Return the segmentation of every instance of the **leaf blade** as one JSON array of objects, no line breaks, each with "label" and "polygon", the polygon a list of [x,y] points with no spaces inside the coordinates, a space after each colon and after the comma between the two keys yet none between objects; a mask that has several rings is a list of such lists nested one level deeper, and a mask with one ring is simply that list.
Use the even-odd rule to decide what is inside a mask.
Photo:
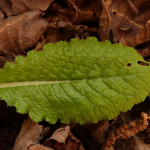
[{"label": "leaf blade", "polygon": [[[0,70],[0,97],[6,100],[8,104],[16,106],[18,112],[23,113],[29,112],[30,117],[35,121],[41,121],[44,117],[47,122],[55,123],[59,118],[63,123],[68,123],[72,120],[73,122],[84,123],[89,121],[94,123],[106,118],[110,119],[117,115],[120,111],[124,112],[132,108],[133,105],[142,101],[149,94],[149,86],[146,82],[150,81],[149,74],[150,71],[149,66],[142,66],[137,63],[137,61],[143,61],[141,56],[136,53],[134,49],[122,46],[121,44],[110,44],[110,42],[101,43],[96,40],[96,38],[89,38],[86,40],[78,41],[77,39],[73,39],[70,43],[62,42],[55,44],[47,44],[42,52],[31,51],[26,58],[21,57],[17,57],[15,64],[9,63],[5,65],[4,70]],[[147,81],[144,81],[143,78],[147,78]],[[130,63],[130,68],[126,65]]]}]

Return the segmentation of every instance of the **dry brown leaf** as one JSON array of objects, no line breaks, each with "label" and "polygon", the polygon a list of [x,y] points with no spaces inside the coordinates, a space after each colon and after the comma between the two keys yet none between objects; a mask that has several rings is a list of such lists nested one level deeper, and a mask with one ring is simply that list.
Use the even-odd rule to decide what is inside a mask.
[{"label": "dry brown leaf", "polygon": [[68,138],[67,146],[66,144],[65,150],[79,150],[80,143],[78,143],[71,139],[70,135]]},{"label": "dry brown leaf", "polygon": [[39,144],[34,144],[36,145],[32,145],[27,149],[30,150],[55,150],[41,145]]},{"label": "dry brown leaf", "polygon": [[62,40],[61,39],[62,34],[60,30],[60,29],[57,28],[56,23],[49,23],[47,31],[47,34],[46,39],[48,43],[56,43]]},{"label": "dry brown leaf", "polygon": [[50,138],[45,141],[45,146],[52,148],[61,149],[63,149],[64,145],[65,147],[65,142],[67,138],[70,131],[70,126],[66,125],[68,126],[62,127],[56,130]]},{"label": "dry brown leaf", "polygon": [[63,21],[67,22],[71,22],[76,24],[80,24],[80,23],[84,22],[99,21],[99,14],[101,13],[102,9],[101,2],[99,0],[91,1],[93,0],[88,1],[88,5],[85,1],[86,6],[81,8],[79,8],[75,5],[73,0],[69,0],[67,1],[68,7],[64,8],[57,4],[58,3],[53,3],[50,8],[50,11],[52,11],[51,15],[49,17],[51,22],[58,22],[63,20]]},{"label": "dry brown leaf", "polygon": [[[48,37],[47,37],[49,42],[55,43],[61,40],[65,40],[69,41],[70,39],[71,38],[75,36],[75,37],[79,39],[86,38],[92,36],[97,36],[98,38],[98,33],[99,11],[100,13],[102,9],[101,3],[97,0],[94,1],[94,2],[90,0],[88,3],[84,1],[80,2],[75,0],[68,0],[68,5],[69,7],[64,8],[57,4],[58,3],[53,3],[51,6],[49,11],[51,12],[49,16],[48,14],[47,20],[50,22],[49,27],[51,26],[51,33],[48,33]],[[91,24],[89,25],[91,26],[87,26],[80,24],[81,25],[76,25],[82,22],[92,21],[96,21],[96,20],[98,21]],[[82,6],[86,6],[82,8],[81,7],[81,12],[80,9],[80,8],[74,4],[80,5],[82,2]],[[86,19],[85,20],[86,16],[90,18],[90,20]],[[75,10],[76,7],[76,12]],[[78,13],[79,11],[79,15]]]},{"label": "dry brown leaf", "polygon": [[12,9],[12,2],[11,4],[10,0],[0,0],[0,8],[7,16],[11,16],[15,14],[14,13]]},{"label": "dry brown leaf", "polygon": [[99,24],[100,31],[99,33],[100,41],[102,41],[102,42],[106,40],[109,40],[110,27],[111,23],[111,18],[109,12],[108,8],[109,10],[109,5],[111,4],[111,0],[107,0],[106,2],[103,0],[101,0],[102,6],[103,4],[103,9],[101,13]]},{"label": "dry brown leaf", "polygon": [[19,55],[17,54],[23,55],[25,54],[25,50],[26,50],[30,47],[31,47],[35,46],[42,34],[47,25],[48,24],[46,20],[40,17],[39,16],[41,12],[37,11],[32,11],[16,16],[11,16],[4,20],[0,21],[0,42],[1,52],[3,52],[10,55],[14,54],[15,55]]},{"label": "dry brown leaf", "polygon": [[73,18],[74,20],[75,14],[74,9],[70,8],[71,7],[64,8],[59,5],[56,3],[52,3],[52,4],[49,11],[50,11],[50,13],[47,19],[48,21],[52,23],[53,21],[53,23],[55,22],[59,22],[63,20],[63,21],[68,22],[72,22]]},{"label": "dry brown leaf", "polygon": [[38,42],[35,48],[34,49],[34,50],[39,51],[41,51],[43,47],[46,43],[47,40],[43,38],[45,37],[42,35],[41,38],[42,38],[42,42]]},{"label": "dry brown leaf", "polygon": [[150,29],[148,20],[150,19],[150,11],[149,7],[150,5],[150,1],[146,1],[128,0],[112,0],[111,8],[110,11],[112,19],[111,25],[111,29],[113,34],[113,38],[114,42],[119,42],[126,46],[131,46],[135,47],[135,46],[140,44],[150,39]]},{"label": "dry brown leaf", "polygon": [[10,0],[12,3],[13,12],[16,14],[20,14],[31,10],[35,10],[46,11],[50,5],[54,0],[41,0],[43,1],[39,0],[31,0],[33,1],[29,0]]},{"label": "dry brown leaf", "polygon": [[61,35],[61,40],[67,40],[71,38],[72,36],[73,38],[74,32],[74,27],[72,23],[70,22],[60,21],[59,23],[58,21],[57,27],[61,29],[62,37]]},{"label": "dry brown leaf", "polygon": [[88,28],[88,26],[80,25],[78,26],[76,26],[75,29],[75,33],[74,33],[76,38],[80,40],[81,39],[87,39],[85,38],[89,37]]},{"label": "dry brown leaf", "polygon": [[[125,46],[129,46],[134,47],[145,42],[149,41],[150,39],[150,20],[148,20],[146,24],[146,27],[135,35],[136,36],[132,36],[127,38],[121,37],[120,41],[119,39],[120,43],[121,43]],[[150,14],[150,11],[149,12]]]},{"label": "dry brown leaf", "polygon": [[[102,6],[100,1],[99,0],[93,1],[89,1],[87,6],[85,7],[79,8],[75,5],[74,1],[70,0],[67,1],[69,6],[71,6],[72,4],[72,6],[75,10],[75,15],[73,20],[72,21],[77,24],[79,24],[83,22],[90,22],[99,21],[99,14],[100,14],[102,10]],[[86,1],[85,3],[87,3]]]},{"label": "dry brown leaf", "polygon": [[84,150],[84,149],[80,140],[77,139],[72,133],[73,132],[70,132],[68,137],[68,141],[64,150]]},{"label": "dry brown leaf", "polygon": [[43,130],[43,126],[41,125],[37,125],[39,124],[33,121],[28,117],[28,119],[23,122],[22,127],[20,133],[17,138],[14,146],[13,150],[23,150],[27,149],[32,145],[37,144],[39,142],[40,136]]}]

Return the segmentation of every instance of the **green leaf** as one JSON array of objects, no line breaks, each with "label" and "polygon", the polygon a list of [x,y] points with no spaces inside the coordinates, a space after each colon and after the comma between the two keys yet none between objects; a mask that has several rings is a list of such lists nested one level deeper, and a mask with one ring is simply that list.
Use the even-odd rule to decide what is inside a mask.
[{"label": "green leaf", "polygon": [[25,113],[29,112],[30,117],[35,121],[40,121],[43,119],[51,123],[55,123],[59,119],[64,123],[68,123],[71,121],[80,123],[91,122],[95,123],[106,118],[110,119],[117,115],[121,112],[125,112],[133,107],[133,105],[143,101],[150,91],[150,67],[139,65],[137,61],[142,61],[146,63],[138,53],[132,48],[124,47],[120,44],[112,44],[107,41],[103,43],[98,42],[96,38],[88,38],[88,39],[80,41],[76,39],[72,39],[70,43],[63,41],[56,44],[46,44],[41,52],[33,51],[28,52],[27,57],[18,56],[14,63],[7,62],[3,69],[0,70],[0,97],[6,101],[8,105],[16,107],[19,113]]}]

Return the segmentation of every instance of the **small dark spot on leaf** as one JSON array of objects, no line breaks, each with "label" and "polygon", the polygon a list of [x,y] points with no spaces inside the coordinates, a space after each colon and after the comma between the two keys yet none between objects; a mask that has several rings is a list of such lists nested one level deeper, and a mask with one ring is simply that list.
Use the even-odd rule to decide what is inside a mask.
[{"label": "small dark spot on leaf", "polygon": [[145,66],[149,66],[149,64],[142,61],[140,61],[136,62],[140,65]]},{"label": "small dark spot on leaf", "polygon": [[129,63],[128,62],[127,67],[130,67],[131,65],[131,63]]}]

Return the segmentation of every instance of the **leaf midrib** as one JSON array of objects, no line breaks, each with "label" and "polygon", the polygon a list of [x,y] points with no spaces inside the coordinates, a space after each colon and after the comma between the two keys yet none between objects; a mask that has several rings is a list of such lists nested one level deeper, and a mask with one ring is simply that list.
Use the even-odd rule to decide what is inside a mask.
[{"label": "leaf midrib", "polygon": [[[46,84],[51,84],[56,83],[60,84],[58,83],[69,82],[75,82],[82,81],[91,80],[98,79],[102,78],[100,79],[109,78],[114,78],[114,77],[118,78],[127,76],[131,76],[136,74],[130,74],[131,75],[116,76],[112,76],[108,77],[110,76],[104,77],[103,77],[88,79],[74,80],[70,80],[58,81],[59,80],[55,81],[33,81],[19,82],[4,83],[0,83],[0,88],[14,87],[21,86],[35,85]],[[146,74],[144,73],[135,73],[137,74],[136,75],[140,74]]]}]

